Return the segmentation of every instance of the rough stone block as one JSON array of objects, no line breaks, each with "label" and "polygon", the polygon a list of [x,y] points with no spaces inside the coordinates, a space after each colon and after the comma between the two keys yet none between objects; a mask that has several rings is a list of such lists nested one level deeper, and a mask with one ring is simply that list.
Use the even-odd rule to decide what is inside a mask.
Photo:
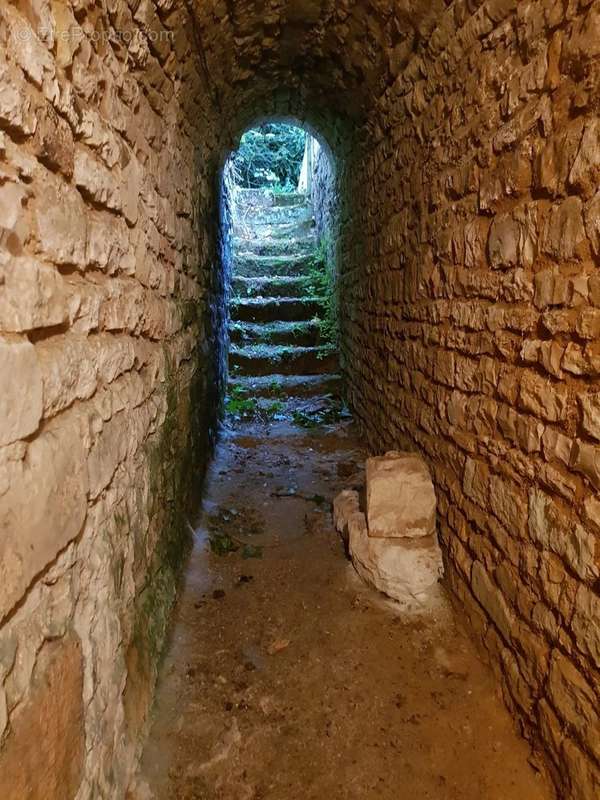
[{"label": "rough stone block", "polygon": [[42,386],[41,373],[34,347],[28,340],[4,338],[0,336],[0,419],[0,446],[14,442],[30,435],[38,428],[42,413]]},{"label": "rough stone block", "polygon": [[551,382],[532,372],[526,372],[522,374],[520,389],[520,403],[524,409],[543,419],[554,422],[564,419],[567,413],[568,393],[566,385]]},{"label": "rough stone block", "polygon": [[440,548],[434,536],[419,540],[375,538],[369,535],[365,515],[354,513],[348,521],[349,551],[354,567],[365,582],[392,598],[401,602],[424,600],[436,585],[443,572],[443,566]]},{"label": "rough stone block", "polygon": [[403,538],[420,538],[435,534],[436,510],[436,499],[435,492],[426,463],[417,454],[392,451],[383,456],[370,458],[366,461],[366,510],[370,537]]},{"label": "rough stone block", "polygon": [[32,686],[28,697],[11,719],[11,729],[0,751],[0,796],[5,800],[70,800],[76,796],[82,778],[85,747],[83,694],[83,667],[81,646],[74,636],[55,642],[46,642],[38,656]]},{"label": "rough stone block", "polygon": [[571,569],[584,580],[592,580],[600,574],[600,570],[595,560],[595,534],[588,531],[577,521],[569,517],[550,496],[538,489],[531,489],[529,497],[529,510],[528,523],[530,536],[542,546],[560,556]]},{"label": "rough stone block", "polygon": [[8,488],[0,497],[0,619],[4,616],[23,595],[30,583],[81,530],[86,515],[88,483],[80,431],[76,419],[58,420],[27,446],[24,457],[0,465],[0,471],[8,472],[5,478],[0,480]]},{"label": "rough stone block", "polygon": [[0,257],[0,329],[6,332],[23,332],[62,324],[68,319],[68,296],[67,287],[63,279],[55,268],[28,257],[8,257],[4,262]]},{"label": "rough stone block", "polygon": [[87,210],[78,191],[50,173],[46,173],[42,184],[37,185],[32,207],[39,252],[55,263],[83,267],[85,260],[87,229],[86,217]]},{"label": "rough stone block", "polygon": [[346,544],[348,543],[349,534],[348,529],[349,522],[353,515],[360,512],[359,495],[357,491],[351,490],[344,490],[335,497],[333,505],[333,513],[334,525],[336,529],[342,536]]},{"label": "rough stone block", "polygon": [[546,222],[542,236],[542,251],[558,261],[563,261],[577,257],[580,249],[586,240],[582,214],[582,200],[577,197],[571,197],[554,207],[551,211]]},{"label": "rough stone block", "polygon": [[579,395],[578,399],[582,410],[582,422],[583,430],[595,439],[600,441],[600,393],[596,392],[588,394]]},{"label": "rough stone block", "polygon": [[552,659],[548,684],[549,696],[554,706],[562,718],[580,737],[587,745],[596,758],[600,763],[600,717],[598,711],[598,696],[596,692],[573,663],[559,652],[555,651]]},{"label": "rough stone block", "polygon": [[47,104],[37,111],[37,117],[38,123],[33,142],[35,151],[42,162],[52,169],[59,170],[68,178],[72,177],[74,164],[73,157],[73,136],[69,126],[56,112],[51,105]]},{"label": "rough stone block", "polygon": [[9,66],[4,60],[0,59],[0,121],[20,134],[25,136],[32,135],[35,131],[37,123],[35,112],[30,94],[26,91],[22,73],[17,68]]},{"label": "rough stone block", "polygon": [[121,194],[119,182],[119,170],[115,173],[108,168],[86,147],[78,146],[75,151],[74,160],[74,181],[86,196],[90,197],[94,202],[113,210],[121,210]]},{"label": "rough stone block", "polygon": [[472,586],[474,594],[493,621],[507,643],[511,641],[511,632],[514,625],[514,615],[500,590],[492,580],[480,561],[474,561],[472,566],[471,577]]}]

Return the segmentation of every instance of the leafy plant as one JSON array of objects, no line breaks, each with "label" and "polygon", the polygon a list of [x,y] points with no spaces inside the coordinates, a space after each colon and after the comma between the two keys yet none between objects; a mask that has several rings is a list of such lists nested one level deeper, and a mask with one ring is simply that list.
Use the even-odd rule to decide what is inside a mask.
[{"label": "leafy plant", "polygon": [[209,542],[211,550],[215,555],[224,556],[239,549],[239,545],[226,533],[213,531],[209,536]]},{"label": "leafy plant", "polygon": [[257,409],[257,402],[255,398],[249,398],[246,391],[241,386],[233,386],[225,402],[225,409],[227,413],[239,418],[250,417],[254,415]]},{"label": "leafy plant", "polygon": [[321,425],[328,425],[339,422],[340,420],[349,418],[350,415],[348,410],[341,398],[331,396],[324,407],[316,409],[310,409],[307,411],[297,409],[292,412],[292,418],[295,424],[306,429],[313,429]]},{"label": "leafy plant", "polygon": [[295,424],[301,427],[309,429],[315,428],[319,425],[319,421],[314,414],[308,414],[302,411],[294,410],[292,413],[292,418]]},{"label": "leafy plant", "polygon": [[284,405],[282,401],[276,400],[266,406],[264,410],[265,414],[269,417],[274,417],[278,414],[281,414],[284,409]]},{"label": "leafy plant", "polygon": [[284,389],[282,383],[277,379],[273,379],[269,382],[268,389],[272,395],[277,396],[282,396],[284,393]]},{"label": "leafy plant", "polygon": [[339,345],[339,329],[338,324],[339,314],[335,270],[335,266],[331,257],[332,247],[329,237],[324,236],[320,240],[315,251],[312,255],[308,274],[305,280],[305,291],[318,299],[322,308],[322,313],[316,316],[314,321],[318,324],[320,342],[328,349],[323,353],[324,357],[328,351],[337,350]]},{"label": "leafy plant", "polygon": [[233,155],[232,160],[236,183],[243,188],[267,188],[281,194],[295,191],[298,184],[305,148],[306,134],[301,128],[283,123],[266,123],[246,132],[242,137],[238,149]]}]

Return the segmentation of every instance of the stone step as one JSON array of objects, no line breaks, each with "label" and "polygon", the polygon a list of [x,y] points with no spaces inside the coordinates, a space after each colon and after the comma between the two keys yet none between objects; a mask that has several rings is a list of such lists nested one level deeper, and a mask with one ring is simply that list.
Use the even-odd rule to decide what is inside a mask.
[{"label": "stone step", "polygon": [[253,376],[279,374],[297,374],[309,375],[331,373],[337,369],[338,363],[337,355],[331,352],[330,348],[322,347],[287,347],[275,345],[264,345],[241,347],[231,345],[229,353],[229,369],[235,375],[239,374]]},{"label": "stone step", "polygon": [[268,344],[286,345],[291,347],[296,346],[318,346],[320,337],[320,329],[317,322],[312,320],[300,322],[281,322],[267,323],[235,322],[230,324],[229,332],[231,342],[239,345]]},{"label": "stone step", "polygon": [[299,238],[291,237],[280,239],[267,236],[259,237],[234,237],[233,241],[234,253],[242,255],[277,256],[304,256],[311,255],[317,247],[316,236],[310,235]]},{"label": "stone step", "polygon": [[275,276],[253,277],[236,275],[232,282],[232,289],[235,297],[242,299],[246,298],[271,297],[289,297],[298,298],[307,293],[306,278],[301,276]]},{"label": "stone step", "polygon": [[304,206],[299,206],[295,208],[271,208],[264,210],[248,212],[236,216],[233,223],[233,235],[249,236],[253,234],[257,236],[279,235],[284,229],[295,228],[302,233],[314,227],[314,219],[312,211]]},{"label": "stone step", "polygon": [[342,389],[342,380],[340,375],[335,373],[325,373],[314,375],[298,375],[270,374],[262,376],[240,376],[232,379],[229,384],[229,390],[235,387],[239,387],[250,396],[257,397],[292,399],[332,394],[339,395]]},{"label": "stone step", "polygon": [[262,239],[267,238],[277,240],[297,239],[314,235],[315,220],[311,217],[304,219],[292,221],[279,220],[266,222],[260,219],[246,221],[239,220],[233,224],[233,234],[236,239]]},{"label": "stone step", "polygon": [[309,201],[305,194],[296,192],[292,192],[290,193],[281,194],[275,193],[273,195],[273,204],[276,206],[288,206],[306,205]]},{"label": "stone step", "polygon": [[302,254],[292,254],[276,256],[270,255],[257,255],[249,253],[236,253],[233,262],[233,275],[243,277],[288,276],[296,276],[309,275],[313,259],[308,255]]},{"label": "stone step", "polygon": [[316,298],[272,298],[248,299],[232,300],[230,305],[231,313],[231,319],[235,321],[248,322],[304,321],[312,319],[324,310],[321,301]]}]

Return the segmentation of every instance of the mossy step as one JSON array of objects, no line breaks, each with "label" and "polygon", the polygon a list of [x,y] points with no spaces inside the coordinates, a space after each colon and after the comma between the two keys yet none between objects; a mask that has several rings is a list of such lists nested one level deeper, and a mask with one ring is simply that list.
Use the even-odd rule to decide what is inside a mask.
[{"label": "mossy step", "polygon": [[320,328],[318,322],[311,320],[300,322],[281,322],[267,323],[237,322],[231,323],[229,330],[231,342],[241,345],[268,344],[295,346],[318,346],[320,337]]},{"label": "mossy step", "polygon": [[252,376],[232,378],[229,384],[229,391],[235,388],[243,391],[250,397],[283,398],[287,399],[309,397],[332,394],[341,394],[342,380],[340,375],[335,373],[326,373],[315,375],[294,375],[272,374],[261,376]]},{"label": "mossy step", "polygon": [[248,224],[249,222],[253,225],[259,224],[272,225],[291,223],[297,223],[311,220],[315,217],[311,205],[304,203],[285,206],[274,205],[270,207],[262,208],[251,214],[243,215],[240,221],[244,224]]},{"label": "mossy step", "polygon": [[250,298],[239,300],[235,299],[230,303],[231,317],[234,321],[249,322],[303,321],[311,319],[323,312],[323,305],[321,300],[317,298]]},{"label": "mossy step", "polygon": [[234,276],[232,283],[233,294],[241,299],[248,297],[290,297],[299,298],[307,293],[306,278],[299,276],[268,276],[263,277],[245,276]]},{"label": "mossy step", "polygon": [[311,256],[306,254],[296,254],[276,256],[265,256],[246,253],[238,253],[234,256],[233,269],[233,274],[242,277],[291,276],[297,277],[310,274],[312,262]]},{"label": "mossy step", "polygon": [[297,239],[314,234],[314,221],[311,217],[306,219],[294,221],[284,220],[275,220],[266,222],[260,219],[252,220],[247,222],[239,221],[233,224],[233,234],[235,238],[249,238],[253,236],[257,238],[269,238],[275,240],[286,240],[292,238]]},{"label": "mossy step", "polygon": [[263,345],[240,347],[231,344],[229,355],[229,363],[230,371],[236,374],[256,376],[276,373],[314,375],[334,372],[338,365],[337,355],[326,347],[289,347],[274,345]]},{"label": "mossy step", "polygon": [[273,204],[276,206],[283,206],[285,207],[301,205],[306,205],[309,201],[307,195],[297,192],[291,192],[283,194],[273,193]]},{"label": "mossy step", "polygon": [[273,257],[290,256],[304,256],[312,254],[317,246],[316,236],[306,235],[299,238],[289,237],[282,239],[274,239],[267,236],[255,237],[251,236],[245,237],[234,237],[233,243],[234,253],[242,255],[256,255]]}]

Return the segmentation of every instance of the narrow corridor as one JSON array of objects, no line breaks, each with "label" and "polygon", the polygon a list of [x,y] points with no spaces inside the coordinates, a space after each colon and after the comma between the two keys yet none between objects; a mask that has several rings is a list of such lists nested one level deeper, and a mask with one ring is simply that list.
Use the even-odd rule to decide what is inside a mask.
[{"label": "narrow corridor", "polygon": [[[0,9],[0,800],[599,800],[600,784],[600,0],[2,0]],[[420,598],[421,608],[393,605],[356,576],[403,602]],[[235,194],[249,214],[235,217]]]},{"label": "narrow corridor", "polygon": [[[517,733],[501,701],[495,681],[479,659],[444,595],[436,607],[405,612],[362,584],[345,558],[343,544],[331,525],[331,500],[337,491],[350,483],[364,456],[349,422],[312,429],[309,433],[287,421],[251,421],[238,424],[222,442],[210,471],[206,498],[158,692],[154,724],[144,758],[144,774],[159,800],[313,800],[427,798],[434,800],[546,800],[552,796],[528,762],[529,748]],[[229,539],[238,549],[223,556],[210,551],[209,538]]]}]

